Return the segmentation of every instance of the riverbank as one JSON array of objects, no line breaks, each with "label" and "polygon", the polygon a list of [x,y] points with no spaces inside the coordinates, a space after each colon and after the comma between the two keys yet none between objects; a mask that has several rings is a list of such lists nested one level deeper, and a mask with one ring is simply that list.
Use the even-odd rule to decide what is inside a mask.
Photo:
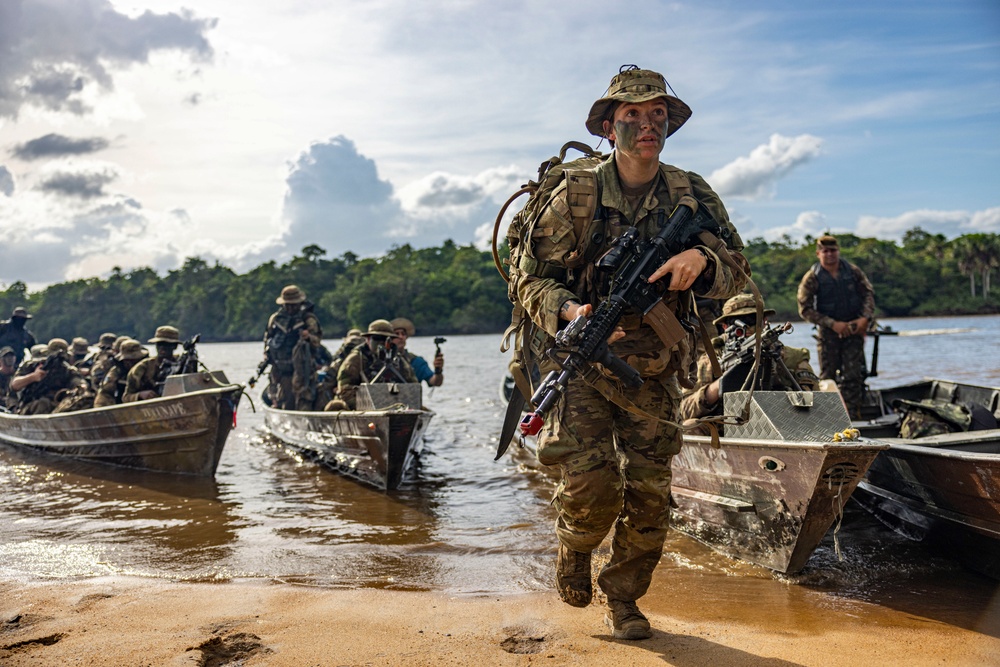
[{"label": "riverbank", "polygon": [[[1000,652],[996,628],[961,628],[905,612],[855,602],[849,613],[833,610],[786,624],[779,614],[715,605],[716,601],[670,595],[662,577],[642,604],[654,627],[654,637],[642,642],[615,641],[602,623],[603,608],[574,609],[561,603],[553,592],[523,595],[450,597],[439,594],[371,590],[324,589],[255,583],[177,584],[138,579],[114,578],[70,583],[0,584],[0,662],[8,667],[27,665],[318,665],[483,665],[571,664],[791,666],[906,664],[910,665],[989,665]],[[996,607],[982,621],[997,625]]]}]

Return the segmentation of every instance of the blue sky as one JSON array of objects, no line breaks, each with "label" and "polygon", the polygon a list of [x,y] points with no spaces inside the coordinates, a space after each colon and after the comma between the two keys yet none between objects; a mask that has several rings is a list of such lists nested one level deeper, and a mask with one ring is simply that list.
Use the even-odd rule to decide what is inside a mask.
[{"label": "blue sky", "polygon": [[195,254],[242,270],[317,243],[330,253],[379,254],[394,244],[436,245],[446,239],[483,245],[499,205],[567,140],[598,141],[583,129],[588,109],[623,63],[660,70],[695,114],[667,143],[662,160],[702,174],[723,197],[743,238],[815,235],[827,229],[895,240],[914,225],[952,237],[971,231],[1000,233],[1000,3],[984,0],[881,2],[542,2],[261,0],[0,0],[0,228],[8,244],[0,284],[22,279],[34,286],[146,265],[165,271]]}]

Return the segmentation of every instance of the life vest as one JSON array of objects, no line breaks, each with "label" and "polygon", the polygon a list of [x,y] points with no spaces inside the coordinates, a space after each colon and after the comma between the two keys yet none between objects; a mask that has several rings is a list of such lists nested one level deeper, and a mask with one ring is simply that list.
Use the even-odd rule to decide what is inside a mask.
[{"label": "life vest", "polygon": [[813,265],[812,270],[818,281],[818,287],[815,298],[815,307],[817,311],[837,321],[845,322],[853,320],[860,316],[862,308],[862,302],[853,268],[849,263],[841,258],[838,273],[836,279],[817,262]]}]

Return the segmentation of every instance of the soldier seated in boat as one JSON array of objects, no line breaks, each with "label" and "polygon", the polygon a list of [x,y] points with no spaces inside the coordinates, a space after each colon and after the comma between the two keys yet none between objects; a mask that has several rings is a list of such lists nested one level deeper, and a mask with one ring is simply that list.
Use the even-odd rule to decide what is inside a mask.
[{"label": "soldier seated in boat", "polygon": [[54,338],[46,345],[46,356],[42,359],[22,365],[17,374],[11,382],[11,390],[19,392],[18,413],[27,415],[51,413],[66,392],[78,388],[86,388],[86,382],[81,376],[78,370],[69,363],[69,345],[64,339]]},{"label": "soldier seated in boat", "polygon": [[[98,350],[93,356],[93,364],[88,378],[93,389],[99,389],[104,378],[110,368],[115,362],[115,356],[118,350],[112,349],[118,337],[116,334],[109,332],[101,334],[98,343]],[[123,340],[129,338],[122,336]]]},{"label": "soldier seated in boat", "polygon": [[[693,389],[686,391],[681,403],[680,414],[681,419],[692,419],[713,414],[719,406],[721,379],[713,379],[711,363],[707,352],[702,352],[697,362],[697,376]],[[753,294],[740,294],[725,301],[721,317],[714,319],[714,324],[723,328],[723,334],[712,340],[717,356],[721,357],[728,338],[727,331],[731,331],[737,320],[744,325],[743,335],[752,336],[756,330],[756,304]],[[820,382],[809,363],[809,353],[807,349],[782,346],[781,359],[803,391],[816,391]],[[774,390],[794,390],[793,386],[780,374],[773,374]],[[765,326],[767,322],[766,316],[776,313],[773,309],[763,309]],[[688,432],[707,434],[707,429]]]},{"label": "soldier seated in boat", "polygon": [[0,411],[12,409],[16,404],[16,395],[11,391],[10,386],[11,380],[17,369],[17,362],[15,353],[12,347],[6,346],[0,349]]},{"label": "soldier seated in boat", "polygon": [[113,364],[106,373],[97,393],[94,403],[94,407],[103,407],[122,403],[127,384],[127,377],[132,368],[140,361],[148,357],[148,351],[138,340],[127,339],[121,343],[119,351],[113,358]]},{"label": "soldier seated in boat", "polygon": [[84,377],[88,376],[94,363],[95,355],[91,354],[89,342],[86,338],[80,337],[76,337],[71,340],[69,362],[79,370]]},{"label": "soldier seated in boat", "polygon": [[155,334],[148,342],[156,345],[156,356],[139,361],[129,372],[126,378],[126,386],[121,402],[125,403],[156,398],[161,395],[163,383],[168,376],[176,372],[178,359],[173,354],[181,341],[178,329],[172,326],[161,326],[156,329]]},{"label": "soldier seated in boat", "polygon": [[400,351],[410,364],[418,381],[426,381],[429,387],[437,387],[443,385],[443,374],[444,358],[440,351],[435,355],[432,369],[425,359],[406,349],[407,340],[415,334],[415,326],[412,321],[406,318],[400,317],[391,321],[395,333],[399,341],[398,346]]},{"label": "soldier seated in boat", "polygon": [[351,410],[356,409],[357,387],[364,383],[379,382],[418,382],[412,368],[403,355],[399,353],[398,344],[399,340],[394,331],[390,322],[382,318],[372,322],[364,335],[366,343],[355,348],[345,359],[338,372],[338,399]]}]

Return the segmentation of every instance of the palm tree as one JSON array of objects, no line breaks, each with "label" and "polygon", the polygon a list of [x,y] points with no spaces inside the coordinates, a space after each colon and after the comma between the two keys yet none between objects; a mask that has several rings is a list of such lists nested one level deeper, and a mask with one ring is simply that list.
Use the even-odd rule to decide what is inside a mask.
[{"label": "palm tree", "polygon": [[964,235],[953,240],[953,252],[958,264],[959,271],[964,275],[968,275],[970,279],[970,288],[971,296],[975,297],[976,285],[975,277],[979,267],[976,246],[973,239],[974,235]]}]

